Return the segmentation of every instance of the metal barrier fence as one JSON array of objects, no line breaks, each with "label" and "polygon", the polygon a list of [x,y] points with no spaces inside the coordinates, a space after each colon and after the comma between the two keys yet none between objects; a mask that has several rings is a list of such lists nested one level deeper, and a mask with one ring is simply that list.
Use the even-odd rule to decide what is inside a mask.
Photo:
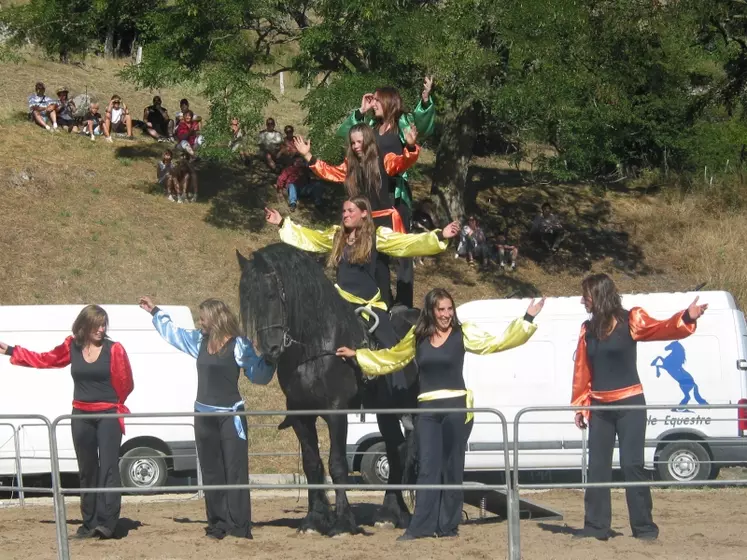
[{"label": "metal barrier fence", "polygon": [[[588,407],[554,406],[522,408],[513,418],[513,435],[509,438],[508,423],[502,411],[490,408],[473,408],[427,409],[429,413],[469,412],[496,415],[500,423],[501,450],[505,483],[480,486],[485,490],[504,490],[507,496],[508,560],[521,560],[520,517],[520,490],[525,489],[542,489],[650,486],[702,486],[747,485],[747,480],[644,481],[628,482],[589,483],[586,475],[588,447],[585,430],[581,431],[579,448],[581,453],[582,474],[581,483],[558,483],[526,484],[519,481],[520,459],[520,427],[529,424],[572,424],[573,413],[582,410],[606,410],[672,410],[672,405],[606,405]],[[186,492],[223,489],[249,489],[262,490],[279,489],[336,490],[345,489],[382,490],[414,490],[421,489],[462,490],[473,487],[465,485],[363,484],[351,482],[344,484],[273,484],[251,483],[244,485],[225,485],[215,486],[203,485],[198,471],[198,486],[162,486],[147,488],[63,488],[60,479],[60,456],[57,439],[57,429],[64,422],[72,419],[74,415],[63,415],[51,422],[41,415],[0,415],[0,420],[29,419],[42,421],[37,426],[46,427],[49,435],[52,482],[50,490],[53,496],[56,534],[59,560],[69,560],[66,507],[63,496],[84,493],[131,493]],[[116,414],[89,414],[88,419],[125,417],[129,420],[141,418],[180,418],[238,416],[297,416],[358,415],[360,410],[311,410],[307,411],[249,411],[206,413],[143,413],[122,415]],[[40,489],[24,487],[21,470],[18,431],[23,425],[14,430],[18,484],[4,489],[22,492]],[[568,414],[569,421],[558,420],[521,422],[528,414],[559,412]],[[383,409],[367,410],[366,414],[423,414],[424,409]],[[744,409],[747,405],[692,405],[687,410]],[[713,418],[712,421],[736,424],[738,417],[732,418]],[[275,427],[275,424],[249,424],[258,427]],[[719,438],[709,439],[708,443],[718,442]],[[704,443],[696,438],[687,441]],[[708,464],[720,464],[711,459]],[[14,425],[0,422],[0,426]]]}]

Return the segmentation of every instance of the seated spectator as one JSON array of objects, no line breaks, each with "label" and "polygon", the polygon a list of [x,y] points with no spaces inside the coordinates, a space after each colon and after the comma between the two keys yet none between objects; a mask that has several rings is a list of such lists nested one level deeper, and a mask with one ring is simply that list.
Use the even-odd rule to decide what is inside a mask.
[{"label": "seated spectator", "polygon": [[170,139],[174,137],[174,121],[170,119],[167,109],[162,106],[162,101],[160,96],[153,96],[152,105],[144,108],[143,119],[146,125],[146,132],[153,138],[159,141]]},{"label": "seated spectator", "polygon": [[[56,105],[53,99],[45,95],[45,85],[41,82],[37,82],[35,86],[35,94],[30,95],[28,99],[28,104],[29,118],[43,128],[49,131],[56,131],[58,128],[56,110]],[[52,127],[47,123],[52,122]]]},{"label": "seated spectator", "polygon": [[283,138],[281,134],[275,130],[275,120],[269,117],[266,121],[266,129],[260,132],[258,136],[258,142],[262,156],[270,169],[277,170],[277,161],[280,149],[283,142]]},{"label": "seated spectator", "polygon": [[104,134],[107,141],[112,143],[111,132],[119,134],[126,133],[128,139],[133,139],[132,130],[132,118],[127,107],[121,99],[120,96],[115,94],[112,97],[106,109],[104,124]]},{"label": "seated spectator", "polygon": [[531,236],[545,247],[549,251],[556,252],[560,244],[566,236],[566,232],[556,215],[552,213],[552,209],[550,203],[543,203],[541,209],[541,213],[537,215],[533,221],[530,232]]},{"label": "seated spectator", "polygon": [[191,157],[195,157],[195,151],[203,142],[203,137],[199,134],[200,128],[199,123],[193,121],[193,112],[189,109],[184,112],[180,121],[176,128],[175,133],[177,141],[177,148],[182,150],[187,153]]},{"label": "seated spectator", "polygon": [[466,257],[468,263],[473,264],[476,257],[481,264],[486,265],[489,259],[489,248],[487,243],[487,239],[475,216],[468,217],[467,223],[462,229],[460,236],[460,240],[457,249],[457,256]]},{"label": "seated spectator", "polygon": [[[180,110],[176,113],[175,118],[175,124],[179,124],[183,117],[184,112],[190,109],[189,101],[185,98],[180,101]],[[192,121],[200,124],[202,120],[201,117],[193,112],[193,116]]]},{"label": "seated spectator", "polygon": [[515,244],[509,243],[506,232],[497,234],[495,246],[500,267],[505,268],[507,259],[509,262],[509,266],[512,271],[516,269],[517,261],[519,252],[518,248]]},{"label": "seated spectator", "polygon": [[242,161],[247,164],[249,158],[249,154],[246,150],[246,140],[238,118],[236,117],[231,119],[231,128],[232,138],[229,143],[229,149],[233,152],[238,152]]},{"label": "seated spectator", "polygon": [[157,165],[157,178],[158,182],[164,189],[165,193],[170,201],[175,201],[178,196],[178,192],[174,175],[174,169],[172,163],[173,154],[172,151],[167,149],[163,152],[161,161]]},{"label": "seated spectator", "polygon": [[294,138],[295,135],[293,126],[288,125],[284,129],[285,136],[278,152],[278,160],[284,166],[292,165],[298,153],[295,145]]},{"label": "seated spectator", "polygon": [[61,87],[57,89],[58,100],[55,103],[56,107],[57,123],[61,128],[71,133],[77,133],[78,131],[74,115],[77,109],[74,101],[69,99],[69,91],[67,87]]},{"label": "seated spectator", "polygon": [[193,202],[197,202],[198,182],[196,172],[191,162],[192,159],[188,152],[183,152],[179,162],[173,168],[172,173],[175,183],[177,202],[182,204],[185,200]]},{"label": "seated spectator", "polygon": [[82,133],[89,135],[90,138],[93,142],[95,139],[95,135],[101,135],[103,131],[102,128],[103,120],[101,115],[99,112],[99,105],[96,101],[90,104],[90,105],[82,120],[83,126]]},{"label": "seated spectator", "polygon": [[276,185],[277,191],[287,190],[289,208],[291,212],[295,212],[297,206],[298,198],[302,198],[311,197],[315,206],[321,209],[324,186],[319,182],[309,180],[309,171],[308,166],[302,157],[297,156],[291,165],[284,169],[278,178]]}]

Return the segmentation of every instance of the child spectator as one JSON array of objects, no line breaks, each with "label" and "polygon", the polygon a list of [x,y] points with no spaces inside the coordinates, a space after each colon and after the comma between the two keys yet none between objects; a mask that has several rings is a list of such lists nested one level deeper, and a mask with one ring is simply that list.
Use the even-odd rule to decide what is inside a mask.
[{"label": "child spectator", "polygon": [[106,109],[106,113],[104,123],[104,134],[108,142],[113,142],[111,135],[112,132],[120,134],[125,132],[128,139],[133,139],[132,130],[132,118],[127,107],[121,99],[120,96],[115,94],[112,97]]},{"label": "child spectator", "polygon": [[305,161],[302,157],[298,156],[294,159],[293,164],[284,169],[277,180],[276,187],[279,192],[287,188],[289,208],[291,212],[295,212],[299,196],[303,198],[307,197],[311,197],[315,206],[319,209],[322,205],[322,201],[323,185],[317,181],[309,182],[309,170]]},{"label": "child spectator", "polygon": [[489,257],[489,251],[486,237],[475,216],[468,217],[467,223],[462,229],[459,244],[457,248],[457,256],[466,257],[468,263],[473,265],[475,256],[482,265],[487,264]]},{"label": "child spectator", "polygon": [[[185,98],[180,101],[180,110],[176,113],[175,118],[175,124],[179,124],[183,117],[183,114],[190,109],[189,101]],[[192,118],[193,122],[200,123],[202,121],[201,117],[193,112]]]},{"label": "child spectator", "polygon": [[68,87],[61,87],[57,89],[58,100],[55,103],[56,107],[57,123],[60,127],[71,133],[77,133],[78,131],[76,124],[74,115],[77,109],[75,103],[68,98],[69,92]]},{"label": "child spectator", "polygon": [[283,140],[281,133],[275,130],[275,122],[273,118],[266,119],[266,129],[260,132],[258,136],[258,144],[260,148],[261,155],[271,170],[277,170],[277,161],[279,153]]},{"label": "child spectator", "polygon": [[198,189],[197,175],[191,163],[191,157],[187,151],[184,151],[180,160],[174,168],[172,174],[176,191],[178,203],[183,203],[186,197],[186,201],[196,202]]},{"label": "child spectator", "polygon": [[508,238],[505,232],[497,235],[495,246],[500,267],[505,268],[507,259],[509,262],[509,266],[513,272],[516,268],[518,255],[519,251],[517,246],[508,242]]},{"label": "child spectator", "polygon": [[167,149],[163,152],[162,159],[157,165],[157,176],[158,182],[164,189],[165,193],[170,201],[176,201],[175,196],[178,196],[174,174],[174,169],[172,163],[173,154],[172,151]]},{"label": "child spectator", "polygon": [[[53,99],[45,95],[45,85],[41,82],[37,82],[35,86],[35,94],[29,95],[28,102],[29,119],[35,122],[40,126],[49,131],[57,131],[58,127],[57,122],[56,105]],[[52,126],[49,126],[48,121],[52,121]]]},{"label": "child spectator", "polygon": [[541,205],[541,213],[536,216],[531,226],[530,235],[550,252],[556,253],[560,244],[566,236],[565,230],[556,215],[552,213],[552,209],[549,203],[546,202]]},{"label": "child spectator", "polygon": [[195,149],[202,144],[202,137],[199,133],[200,128],[199,123],[193,121],[193,112],[189,109],[184,112],[180,121],[176,128],[175,134],[177,139],[177,148],[183,150],[193,158],[195,155]]},{"label": "child spectator", "polygon": [[167,109],[162,106],[162,101],[160,96],[154,96],[152,105],[144,109],[143,119],[146,125],[146,132],[153,138],[159,141],[166,139],[174,138],[174,121],[170,119]]},{"label": "child spectator", "polygon": [[298,154],[294,140],[294,127],[289,125],[284,128],[284,136],[283,141],[279,149],[277,159],[284,166],[292,165],[295,158]]},{"label": "child spectator", "polygon": [[90,104],[88,109],[83,118],[83,133],[88,135],[93,142],[95,139],[95,135],[99,135],[102,134],[102,117],[99,111],[99,104],[95,102]]}]

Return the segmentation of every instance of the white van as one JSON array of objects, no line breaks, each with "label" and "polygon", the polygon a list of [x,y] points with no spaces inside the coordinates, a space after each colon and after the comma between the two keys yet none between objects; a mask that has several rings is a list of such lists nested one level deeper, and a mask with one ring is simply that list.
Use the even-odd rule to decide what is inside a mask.
[{"label": "white van", "polygon": [[[194,410],[197,380],[195,360],[166,343],[152,326],[152,317],[136,305],[102,305],[109,315],[109,335],[112,340],[122,343],[130,359],[134,380],[134,390],[125,403],[132,412],[190,412]],[[164,485],[169,472],[192,471],[197,466],[192,418],[126,419],[126,430],[120,450],[120,469],[123,485],[130,487],[147,487]],[[0,415],[39,414],[52,421],[58,416],[72,413],[73,383],[69,368],[37,370],[11,365],[9,359],[0,356]],[[62,343],[71,332],[71,326],[83,306],[77,305],[0,306],[0,341],[40,352],[48,351]],[[0,419],[0,477],[16,476],[14,431],[20,448],[22,476],[28,476],[51,473],[48,430],[34,420]],[[57,435],[61,473],[74,473],[78,470],[69,421],[61,422]],[[190,308],[182,306],[163,306],[178,327],[195,328]]]},{"label": "white van", "polygon": [[[663,480],[703,480],[716,477],[720,467],[747,463],[747,409],[692,410],[687,407],[701,402],[711,404],[747,404],[747,329],[744,316],[728,292],[705,292],[623,295],[623,305],[629,309],[639,305],[655,318],[665,319],[687,307],[696,296],[709,306],[694,335],[677,342],[648,342],[638,344],[638,368],[648,405],[661,404],[672,408],[648,411],[645,463]],[[536,321],[539,328],[527,344],[503,353],[485,356],[466,354],[464,375],[467,386],[474,392],[475,407],[498,408],[509,421],[509,439],[513,439],[513,421],[517,412],[525,407],[546,406],[566,406],[570,404],[574,355],[581,325],[588,317],[578,297],[547,299],[544,309]],[[573,424],[574,412],[528,412],[522,416],[519,432],[519,468],[530,470],[577,469],[582,467],[582,432]],[[382,481],[388,476],[388,467],[381,438],[373,415],[367,415],[365,424],[355,414],[348,432],[348,459],[352,471],[360,471],[366,481]],[[477,414],[468,445],[465,467],[469,471],[491,471],[503,468],[503,441],[500,425],[493,414]],[[471,301],[457,308],[459,320],[473,322],[495,335],[500,335],[512,319],[524,315],[529,300],[508,300]],[[615,467],[619,466],[619,457],[615,452]]]}]

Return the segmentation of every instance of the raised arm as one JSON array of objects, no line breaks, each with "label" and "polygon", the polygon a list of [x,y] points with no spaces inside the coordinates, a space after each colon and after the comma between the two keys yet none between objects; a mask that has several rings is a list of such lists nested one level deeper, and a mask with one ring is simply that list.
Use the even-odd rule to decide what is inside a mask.
[{"label": "raised arm", "polygon": [[275,370],[275,366],[256,353],[251,341],[244,337],[237,337],[234,352],[235,359],[238,366],[244,369],[246,377],[254,384],[266,385],[271,381]]},{"label": "raised arm", "polygon": [[528,341],[537,330],[537,326],[531,321],[535,318],[527,314],[523,317],[513,320],[500,337],[494,336],[481,329],[472,323],[462,323],[463,340],[466,351],[482,355],[505,351],[522,345]]},{"label": "raised arm", "polygon": [[448,240],[458,234],[459,227],[457,222],[453,222],[442,230],[436,230],[419,234],[405,234],[395,232],[388,228],[382,227],[377,228],[376,235],[377,250],[391,256],[402,257],[428,256],[437,254],[445,250],[448,245]]},{"label": "raised arm", "polygon": [[365,115],[370,108],[373,101],[373,94],[368,93],[363,95],[360,108],[353,111],[350,116],[343,121],[337,131],[337,136],[347,140],[349,131],[354,125],[366,122]]},{"label": "raised arm", "polygon": [[396,154],[392,152],[387,153],[384,157],[384,166],[386,171],[389,176],[395,176],[405,172],[417,162],[420,152],[420,148],[418,145],[410,146],[409,145],[403,150],[402,154]]},{"label": "raised arm", "polygon": [[309,167],[317,177],[325,181],[339,183],[343,183],[346,177],[348,165],[346,158],[340,165],[334,166],[314,157],[309,158]]},{"label": "raised arm", "polygon": [[38,353],[24,348],[20,346],[6,346],[4,353],[10,356],[10,364],[39,369],[44,369],[63,368],[70,364],[70,346],[73,341],[73,336],[68,336],[63,343],[48,352]]},{"label": "raised arm", "polygon": [[153,325],[164,340],[179,350],[186,353],[195,358],[198,357],[201,342],[203,335],[200,330],[192,329],[190,330],[176,327],[168,314],[157,307],[153,307],[150,312],[153,316]]},{"label": "raised arm", "polygon": [[630,310],[629,317],[629,325],[632,338],[637,341],[656,341],[677,340],[685,338],[696,331],[696,320],[705,310],[707,306],[697,306],[697,298],[688,309],[677,313],[668,319],[664,320],[658,320],[651,317],[641,307],[636,307]]},{"label": "raised arm", "polygon": [[323,253],[331,251],[335,234],[340,226],[333,226],[323,231],[310,229],[296,224],[288,217],[282,218],[276,210],[265,208],[265,214],[266,220],[270,223],[280,226],[280,237],[282,241],[303,250],[312,252]]},{"label": "raised arm", "polygon": [[394,346],[390,348],[378,350],[362,349],[355,351],[345,348],[338,349],[337,355],[343,357],[351,357],[355,356],[361,371],[368,375],[384,375],[398,371],[403,368],[414,359],[416,352],[415,327],[412,327],[404,337]]}]

